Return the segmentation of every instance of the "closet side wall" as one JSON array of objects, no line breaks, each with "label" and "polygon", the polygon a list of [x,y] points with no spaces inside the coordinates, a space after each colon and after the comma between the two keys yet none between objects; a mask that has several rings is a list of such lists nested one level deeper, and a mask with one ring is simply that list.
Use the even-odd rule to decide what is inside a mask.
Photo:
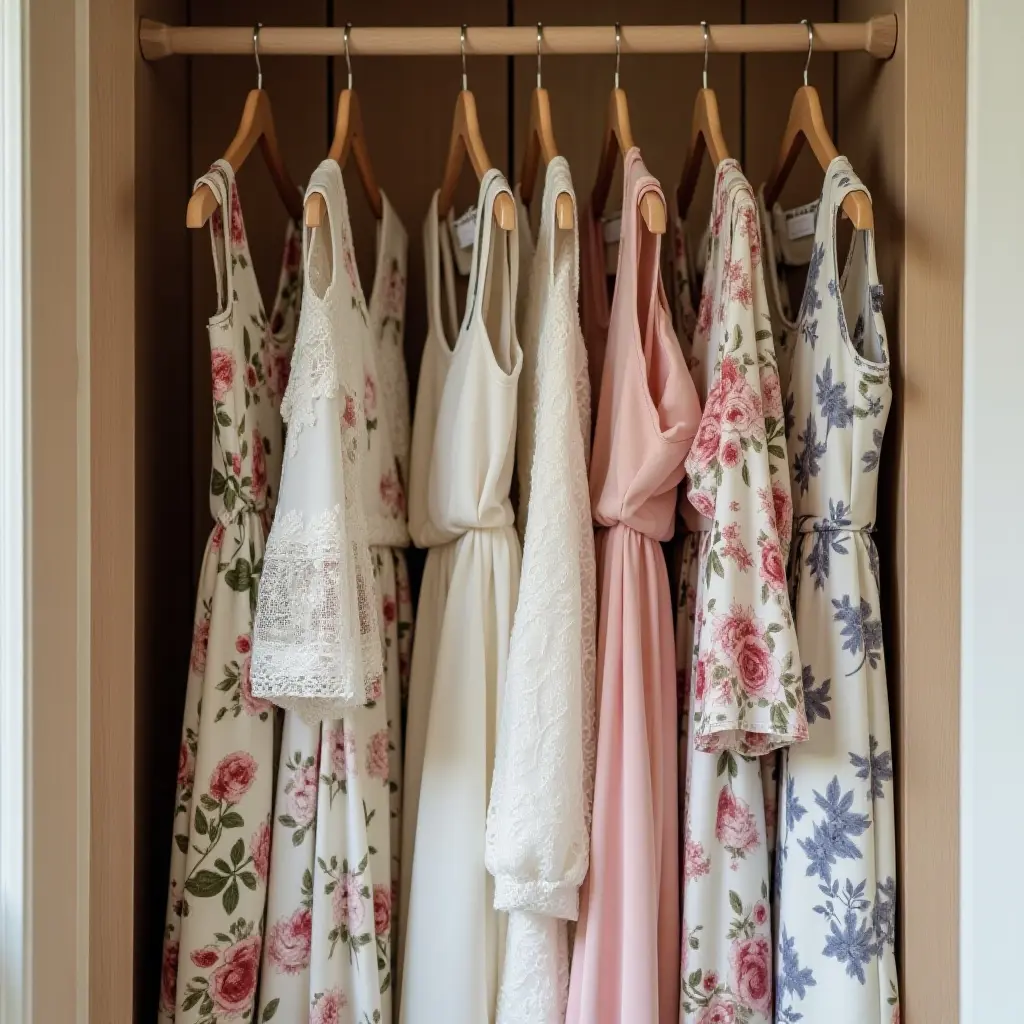
[{"label": "closet side wall", "polygon": [[[899,819],[901,987],[906,1021],[947,1023],[958,1019],[958,874],[961,459],[967,0],[898,0],[892,5],[901,19],[897,56],[888,64],[865,68],[844,56],[840,71],[840,140],[874,192],[881,275],[886,289],[886,317],[894,344],[896,419],[883,453],[887,479],[878,532],[891,559],[886,640],[893,679]],[[852,20],[872,14],[868,0],[840,0],[840,17]]]},{"label": "closet side wall", "polygon": [[[135,57],[135,634],[135,976],[134,1007],[137,1021],[151,1021],[158,1001],[163,931],[184,684],[191,639],[194,586],[192,567],[192,429],[193,419],[190,240],[184,228],[184,205],[189,185],[188,63],[182,61],[153,66]],[[186,0],[135,0],[136,14],[180,22],[188,20]],[[122,1020],[111,1015],[93,1020]]]}]

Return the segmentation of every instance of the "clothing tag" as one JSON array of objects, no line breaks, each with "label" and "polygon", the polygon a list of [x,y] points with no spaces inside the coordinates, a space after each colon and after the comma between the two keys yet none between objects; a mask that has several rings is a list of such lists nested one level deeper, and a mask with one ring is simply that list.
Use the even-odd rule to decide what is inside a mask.
[{"label": "clothing tag", "polygon": [[788,240],[796,240],[814,234],[815,230],[816,217],[819,200],[784,212]]},{"label": "clothing tag", "polygon": [[476,213],[476,206],[472,205],[460,216],[454,222],[455,238],[460,249],[471,249],[475,239]]},{"label": "clothing tag", "polygon": [[621,234],[621,211],[610,215],[602,219],[602,224],[603,238],[606,245],[613,245],[619,241]]}]

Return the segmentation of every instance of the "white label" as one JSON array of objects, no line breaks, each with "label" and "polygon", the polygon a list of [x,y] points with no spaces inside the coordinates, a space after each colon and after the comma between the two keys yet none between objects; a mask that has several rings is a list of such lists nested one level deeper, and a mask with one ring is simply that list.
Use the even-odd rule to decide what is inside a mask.
[{"label": "white label", "polygon": [[603,238],[606,245],[613,245],[619,241],[621,234],[621,211],[610,215],[602,221]]},{"label": "white label", "polygon": [[471,249],[475,240],[476,208],[474,204],[455,220],[454,227],[457,244],[462,249]]},{"label": "white label", "polygon": [[818,202],[818,200],[785,212],[786,227],[789,240],[796,240],[814,234]]}]

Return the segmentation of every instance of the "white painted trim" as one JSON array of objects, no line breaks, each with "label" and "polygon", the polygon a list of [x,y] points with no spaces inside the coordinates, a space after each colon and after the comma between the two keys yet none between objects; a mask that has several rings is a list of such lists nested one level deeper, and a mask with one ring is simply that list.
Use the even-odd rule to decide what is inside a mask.
[{"label": "white painted trim", "polygon": [[26,266],[24,221],[25,99],[23,29],[28,1],[0,2],[0,152],[4,157],[0,178],[0,610],[0,867],[0,1024],[20,1024],[32,1020],[31,907],[24,894],[31,891],[31,763],[30,708],[26,611],[28,594],[25,553],[29,549],[26,511],[28,501],[27,484],[25,384],[26,380],[25,322]]}]

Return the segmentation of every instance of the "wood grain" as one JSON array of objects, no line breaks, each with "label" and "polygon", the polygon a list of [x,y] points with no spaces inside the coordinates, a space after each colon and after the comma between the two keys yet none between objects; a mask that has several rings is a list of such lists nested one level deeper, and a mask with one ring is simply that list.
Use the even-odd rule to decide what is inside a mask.
[{"label": "wood grain", "polygon": [[[193,476],[192,468],[193,400],[191,381],[191,240],[182,223],[184,201],[190,188],[189,145],[188,64],[185,60],[164,66],[148,65],[138,54],[135,67],[135,475],[135,773],[135,1012],[137,1021],[152,1021],[157,1008],[179,742],[195,595],[192,570]],[[136,0],[136,13],[187,20],[187,0]]]},{"label": "wood grain", "polygon": [[134,833],[125,819],[135,800],[135,501],[135,187],[134,82],[137,47],[134,0],[89,4],[89,186],[91,539],[91,712],[90,1021],[122,1022],[132,1019],[133,985],[127,969],[133,958]]}]

